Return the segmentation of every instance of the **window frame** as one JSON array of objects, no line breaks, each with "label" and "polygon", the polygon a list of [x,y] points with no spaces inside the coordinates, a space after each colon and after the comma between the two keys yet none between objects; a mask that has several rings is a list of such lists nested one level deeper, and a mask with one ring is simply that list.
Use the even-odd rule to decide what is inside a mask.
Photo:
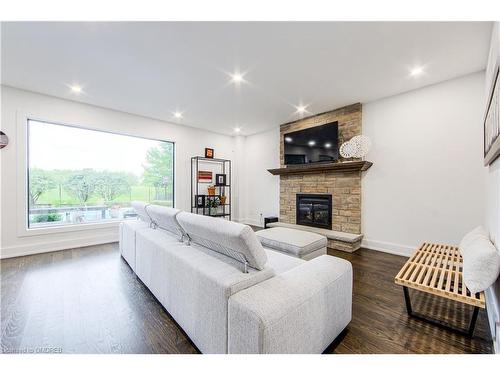
[{"label": "window frame", "polygon": [[173,158],[172,205],[175,209],[176,203],[176,142],[171,140],[160,139],[124,132],[117,132],[100,128],[61,121],[57,121],[51,120],[46,117],[33,115],[23,112],[17,111],[16,115],[17,119],[17,139],[18,143],[17,152],[17,223],[17,233],[19,237],[23,237],[40,235],[84,231],[97,229],[118,228],[120,224],[124,220],[109,220],[98,222],[41,227],[42,228],[29,228],[29,221],[29,120],[34,121],[86,130],[145,139],[154,141],[171,143],[173,147]]}]

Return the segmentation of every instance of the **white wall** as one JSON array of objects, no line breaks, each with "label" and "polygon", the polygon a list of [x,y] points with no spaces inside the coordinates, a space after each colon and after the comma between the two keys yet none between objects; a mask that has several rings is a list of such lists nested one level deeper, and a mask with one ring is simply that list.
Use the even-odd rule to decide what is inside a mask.
[{"label": "white wall", "polygon": [[467,231],[480,224],[484,224],[486,170],[482,164],[482,128],[484,80],[484,73],[478,73],[363,105],[363,133],[371,138],[373,146],[366,158],[375,164],[365,174],[362,181],[363,199],[362,215],[365,247],[409,255],[422,241],[430,241],[457,244]]},{"label": "white wall", "polygon": [[278,168],[280,164],[279,156],[280,154],[280,138],[279,127],[269,131],[246,137],[244,153],[244,168],[241,172],[243,178],[240,192],[242,199],[240,206],[243,212],[240,216],[245,223],[259,226],[263,226],[263,218],[267,216],[279,216],[279,176],[273,176],[266,170],[272,168]]},{"label": "white wall", "polygon": [[20,237],[16,226],[18,215],[22,215],[16,203],[18,193],[22,194],[23,186],[18,186],[17,179],[18,167],[16,161],[17,149],[22,143],[17,138],[17,125],[16,117],[23,113],[46,120],[120,133],[172,141],[176,142],[176,181],[175,192],[176,208],[190,210],[190,157],[197,155],[203,155],[205,146],[215,148],[216,157],[232,159],[234,154],[234,138],[188,127],[164,122],[120,112],[60,99],[3,86],[1,90],[2,117],[2,130],[9,136],[10,142],[9,146],[1,150],[1,256],[5,257],[67,248],[117,240],[117,227],[106,228],[73,232]]}]

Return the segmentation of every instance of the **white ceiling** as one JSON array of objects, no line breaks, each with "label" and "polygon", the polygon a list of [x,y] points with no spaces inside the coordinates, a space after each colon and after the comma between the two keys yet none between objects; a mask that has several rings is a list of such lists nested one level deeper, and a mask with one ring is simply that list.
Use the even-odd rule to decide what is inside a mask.
[{"label": "white ceiling", "polygon": [[[293,105],[306,104],[310,115],[356,102],[366,102],[485,69],[492,24],[487,22],[399,23],[375,22],[299,22],[236,22],[232,23],[212,22],[177,23],[173,22],[126,22],[84,23],[18,22],[2,24],[2,84],[177,123],[173,116],[174,110],[183,112],[182,124],[232,135],[234,126],[241,126],[243,134],[252,134],[298,118]],[[238,87],[231,83],[229,74],[238,70],[245,73],[245,83]],[[424,66],[424,75],[410,78],[409,72],[414,66]],[[84,93],[79,95],[72,93],[67,86],[76,83],[83,87]]]}]

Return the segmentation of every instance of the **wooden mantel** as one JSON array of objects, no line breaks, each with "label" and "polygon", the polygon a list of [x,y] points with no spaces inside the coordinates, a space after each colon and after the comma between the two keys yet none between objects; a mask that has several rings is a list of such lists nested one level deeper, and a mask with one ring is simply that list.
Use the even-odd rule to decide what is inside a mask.
[{"label": "wooden mantel", "polygon": [[350,161],[346,162],[329,163],[321,164],[316,164],[295,166],[291,166],[283,168],[271,169],[267,171],[274,175],[302,174],[328,172],[348,172],[365,171],[371,167],[374,163],[367,161]]}]

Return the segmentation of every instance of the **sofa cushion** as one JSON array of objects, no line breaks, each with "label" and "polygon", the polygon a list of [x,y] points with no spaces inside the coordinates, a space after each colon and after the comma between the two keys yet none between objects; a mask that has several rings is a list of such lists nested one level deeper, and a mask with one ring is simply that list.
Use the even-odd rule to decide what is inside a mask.
[{"label": "sofa cushion", "polygon": [[156,226],[160,228],[168,231],[176,236],[180,241],[185,233],[179,224],[176,217],[181,211],[177,209],[163,206],[155,205],[149,205],[145,207],[146,214],[147,213],[151,220]]},{"label": "sofa cushion", "polygon": [[275,249],[270,249],[264,248],[266,252],[268,260],[266,265],[273,269],[276,274],[280,274],[298,266],[306,262],[306,261],[296,257],[290,256],[280,252],[273,250]]},{"label": "sofa cushion", "polygon": [[304,353],[322,353],[349,323],[352,315],[352,266],[348,261],[328,255],[323,255],[290,270],[233,295],[229,300],[228,324],[229,328],[228,353],[270,353],[281,354]]},{"label": "sofa cushion", "polygon": [[255,232],[258,238],[263,246],[278,250],[286,253],[290,253],[297,257],[303,258],[302,257],[312,252],[327,246],[327,238],[319,234],[295,229],[280,227],[275,227]]},{"label": "sofa cushion", "polygon": [[132,207],[136,212],[139,218],[145,222],[149,224],[151,223],[151,220],[149,216],[146,211],[146,207],[148,204],[144,202],[138,201],[132,201],[131,204]]},{"label": "sofa cushion", "polygon": [[193,243],[189,246],[175,240],[174,236],[169,235],[167,231],[148,229],[137,233],[137,263],[138,275],[144,283],[160,301],[170,314],[203,353],[227,353],[227,306],[229,297],[234,294],[274,276],[274,270],[267,266],[261,271],[250,268],[248,273],[243,273],[242,264],[234,259],[217,252],[212,251],[203,246]]},{"label": "sofa cushion", "polygon": [[259,270],[263,270],[267,260],[267,255],[252,229],[248,226],[218,218],[214,218],[185,212],[182,212],[177,215],[177,220],[192,241],[209,249],[223,254],[241,262],[247,262],[249,266]]},{"label": "sofa cushion", "polygon": [[119,230],[119,240],[120,238],[119,246],[120,252],[122,256],[127,262],[131,268],[135,271],[136,267],[136,232],[140,230],[149,229],[149,224],[144,221],[140,220],[126,220],[120,223]]},{"label": "sofa cushion", "polygon": [[477,228],[467,234],[461,242],[459,247],[463,260],[463,280],[468,289],[474,294],[485,290],[497,280],[500,272],[500,253],[490,241],[484,229]]}]

